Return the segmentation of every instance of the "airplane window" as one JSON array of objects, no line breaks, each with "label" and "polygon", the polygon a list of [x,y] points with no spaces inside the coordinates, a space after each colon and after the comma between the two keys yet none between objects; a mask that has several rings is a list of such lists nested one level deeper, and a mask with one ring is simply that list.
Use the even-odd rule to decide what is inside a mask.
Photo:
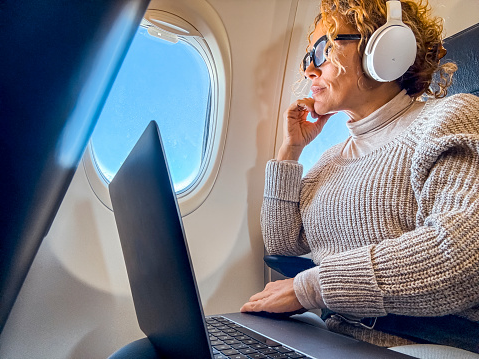
[{"label": "airplane window", "polygon": [[[299,159],[299,163],[303,164],[303,175],[305,175],[327,149],[334,145],[346,140],[349,135],[349,131],[346,124],[348,117],[345,113],[339,112],[331,117],[327,122],[322,130],[322,134],[315,138],[310,145],[305,147]],[[314,121],[310,116],[309,117],[310,121]]]},{"label": "airplane window", "polygon": [[232,77],[230,44],[224,25],[217,13],[206,0],[161,0],[161,10],[152,2],[147,10],[106,100],[91,139],[82,160],[84,174],[95,196],[108,209],[112,209],[108,188],[109,183],[149,122],[154,119],[159,126],[180,210],[183,216],[187,216],[202,205],[213,189],[220,168],[228,127]]},{"label": "airplane window", "polygon": [[185,39],[180,38],[174,43],[150,35],[146,27],[140,26],[135,36],[107,99],[91,139],[92,156],[97,167],[106,182],[110,182],[150,121],[155,120],[159,127],[176,192],[181,192],[193,183],[199,174],[206,148],[211,95],[211,84],[209,71],[204,59],[196,47]]}]

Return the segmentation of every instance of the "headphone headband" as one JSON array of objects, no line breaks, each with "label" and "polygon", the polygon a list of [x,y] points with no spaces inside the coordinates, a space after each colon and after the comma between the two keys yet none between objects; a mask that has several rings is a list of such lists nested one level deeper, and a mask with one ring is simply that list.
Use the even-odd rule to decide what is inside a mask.
[{"label": "headphone headband", "polygon": [[402,22],[402,11],[401,2],[398,0],[391,0],[386,2],[387,12],[387,23],[391,20],[397,20]]}]

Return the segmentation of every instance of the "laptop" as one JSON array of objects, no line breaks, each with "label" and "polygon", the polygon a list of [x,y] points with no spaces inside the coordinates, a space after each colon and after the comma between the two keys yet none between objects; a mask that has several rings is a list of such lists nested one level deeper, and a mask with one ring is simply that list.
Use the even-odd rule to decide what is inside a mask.
[{"label": "laptop", "polygon": [[180,213],[165,156],[157,123],[152,120],[111,182],[109,188],[113,208],[139,325],[150,341],[161,358],[201,359],[310,358],[404,358],[408,356],[346,337],[294,319],[270,317],[244,313],[232,313],[205,317],[203,312]]}]

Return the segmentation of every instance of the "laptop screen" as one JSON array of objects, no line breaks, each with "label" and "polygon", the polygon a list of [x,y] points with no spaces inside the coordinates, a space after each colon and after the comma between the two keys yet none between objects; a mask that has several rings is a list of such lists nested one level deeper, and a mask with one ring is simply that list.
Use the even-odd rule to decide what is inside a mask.
[{"label": "laptop screen", "polygon": [[144,132],[116,175],[111,182],[109,188],[113,209],[126,265],[139,325],[164,358],[212,358],[208,340],[202,307],[189,254],[180,214],[170,176],[157,124],[153,120]]}]

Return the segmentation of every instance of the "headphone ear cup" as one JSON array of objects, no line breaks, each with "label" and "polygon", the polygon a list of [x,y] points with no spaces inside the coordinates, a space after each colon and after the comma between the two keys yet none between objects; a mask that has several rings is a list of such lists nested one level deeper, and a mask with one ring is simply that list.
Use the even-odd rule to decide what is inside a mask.
[{"label": "headphone ear cup", "polygon": [[392,81],[402,76],[414,62],[417,50],[415,37],[411,29],[401,22],[395,22],[392,24],[388,22],[382,27],[377,30],[371,37],[366,46],[363,58],[363,69],[366,74],[377,81],[384,82]]}]

